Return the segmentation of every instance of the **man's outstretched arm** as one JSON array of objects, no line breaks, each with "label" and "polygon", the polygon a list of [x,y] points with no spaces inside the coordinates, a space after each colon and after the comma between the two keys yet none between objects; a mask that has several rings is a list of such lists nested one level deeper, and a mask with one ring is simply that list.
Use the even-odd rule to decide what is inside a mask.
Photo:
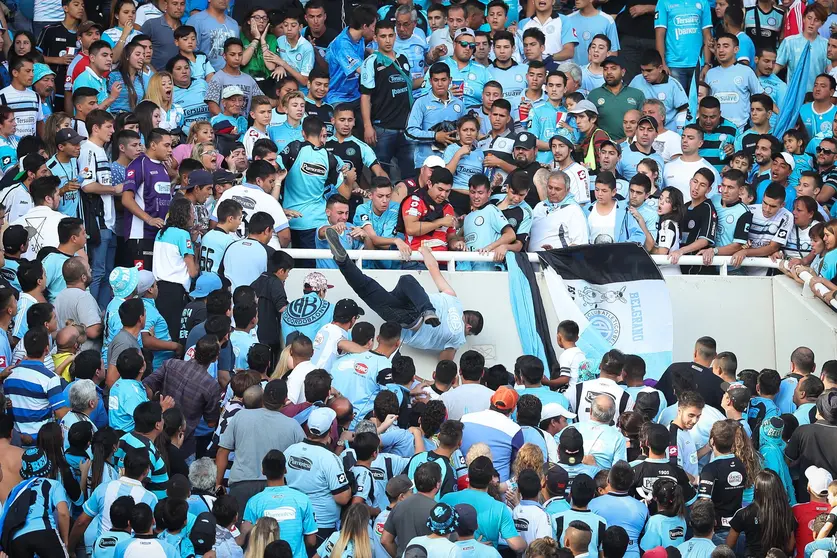
[{"label": "man's outstretched arm", "polygon": [[437,261],[431,250],[423,244],[419,250],[424,259],[424,263],[428,270],[436,286],[440,293],[447,294],[456,298],[456,293],[442,275]]}]

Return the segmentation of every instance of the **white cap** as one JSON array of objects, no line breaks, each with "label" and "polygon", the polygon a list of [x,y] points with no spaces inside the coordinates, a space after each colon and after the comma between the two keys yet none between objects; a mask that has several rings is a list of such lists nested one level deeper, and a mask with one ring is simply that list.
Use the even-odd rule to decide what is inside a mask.
[{"label": "white cap", "polygon": [[245,96],[244,92],[240,87],[236,85],[232,85],[227,87],[223,89],[222,94],[222,99],[227,99],[234,96],[238,95]]},{"label": "white cap", "polygon": [[805,471],[805,475],[808,480],[808,486],[811,492],[818,495],[823,496],[827,493],[829,484],[831,483],[833,479],[830,472],[823,468],[813,466],[809,466]]},{"label": "white cap", "polygon": [[793,157],[789,153],[785,152],[781,152],[774,156],[774,160],[777,157],[781,157],[786,164],[790,167],[792,172],[795,168],[795,161]]},{"label": "white cap", "polygon": [[558,417],[564,417],[568,419],[574,419],[577,415],[568,410],[560,404],[555,402],[545,404],[542,408],[541,421],[542,421]]},{"label": "white cap", "polygon": [[431,155],[426,158],[423,163],[423,167],[433,168],[440,167],[445,167],[445,162],[440,156],[436,155]]}]

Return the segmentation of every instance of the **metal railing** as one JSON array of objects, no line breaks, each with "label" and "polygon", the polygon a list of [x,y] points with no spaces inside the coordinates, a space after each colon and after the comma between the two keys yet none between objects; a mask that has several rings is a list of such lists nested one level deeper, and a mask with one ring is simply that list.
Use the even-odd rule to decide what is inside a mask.
[{"label": "metal railing", "polygon": [[[488,262],[493,261],[493,255],[474,252],[448,251],[440,251],[432,253],[438,262]],[[359,267],[364,260],[375,261],[395,261],[402,260],[400,253],[394,250],[349,250],[348,254],[351,259],[357,261]],[[329,249],[297,249],[292,248],[283,250],[296,259],[334,259]],[[768,258],[745,258],[739,267],[777,268],[778,264]],[[732,256],[714,256],[711,266],[720,267],[720,275],[726,276],[731,265]],[[703,266],[703,257],[694,255],[687,255],[680,258],[677,265],[696,266]],[[658,266],[663,267],[672,265],[669,260],[667,255],[652,255],[651,257]],[[410,261],[423,261],[422,254],[414,250],[410,257]],[[539,262],[538,254],[529,252],[528,257],[529,261],[535,263]]]}]

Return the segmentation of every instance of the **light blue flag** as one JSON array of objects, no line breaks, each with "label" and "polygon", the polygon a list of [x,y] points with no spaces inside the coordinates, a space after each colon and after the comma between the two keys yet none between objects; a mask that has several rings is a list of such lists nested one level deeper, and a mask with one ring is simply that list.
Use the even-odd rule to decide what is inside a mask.
[{"label": "light blue flag", "polygon": [[506,261],[508,269],[509,292],[512,309],[522,349],[524,354],[538,357],[543,362],[546,371],[550,370],[550,366],[546,356],[543,343],[537,329],[533,297],[528,279],[518,264],[515,252],[509,251],[506,255]]},{"label": "light blue flag", "polygon": [[811,59],[811,44],[807,43],[803,51],[801,59],[789,81],[786,95],[776,124],[773,130],[772,135],[777,138],[782,138],[785,132],[794,127],[798,119],[800,109],[804,103],[804,99],[807,91],[805,84],[809,71]]}]

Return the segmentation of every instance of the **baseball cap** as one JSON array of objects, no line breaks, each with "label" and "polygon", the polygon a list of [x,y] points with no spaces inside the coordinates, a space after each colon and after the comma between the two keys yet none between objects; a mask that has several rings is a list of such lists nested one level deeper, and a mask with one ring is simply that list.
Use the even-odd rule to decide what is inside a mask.
[{"label": "baseball cap", "polygon": [[519,395],[514,389],[507,386],[500,386],[492,396],[490,400],[491,405],[501,410],[513,410],[516,406],[519,399]]},{"label": "baseball cap", "polygon": [[325,289],[329,289],[333,288],[333,285],[328,284],[326,277],[320,272],[312,272],[305,276],[303,284],[304,289],[309,291],[318,292]]},{"label": "baseball cap", "polygon": [[452,506],[441,502],[436,504],[432,510],[426,523],[427,527],[435,534],[446,535],[453,533],[458,525],[458,515],[456,511]]},{"label": "baseball cap", "polygon": [[568,111],[571,114],[577,114],[589,111],[591,111],[598,115],[598,110],[594,104],[590,101],[585,99],[578,102],[573,108]]},{"label": "baseball cap", "polygon": [[189,539],[192,543],[196,553],[202,554],[207,552],[212,549],[216,541],[216,520],[212,513],[208,512],[204,512],[198,515],[189,534]]},{"label": "baseball cap", "polygon": [[778,158],[782,159],[784,163],[788,165],[792,171],[794,170],[796,165],[793,157],[789,153],[785,152],[781,152],[779,153],[775,153],[770,160],[774,160]]},{"label": "baseball cap", "polygon": [[475,36],[475,34],[473,30],[467,27],[457,29],[454,33],[454,35],[453,40],[456,41],[460,36],[465,35]]},{"label": "baseball cap", "polygon": [[656,130],[658,126],[657,119],[649,115],[645,115],[640,117],[637,123],[637,127],[638,126],[643,123],[647,123],[651,125]]},{"label": "baseball cap", "polygon": [[536,138],[533,134],[526,132],[520,132],[516,137],[514,143],[514,148],[534,149],[536,146]]},{"label": "baseball cap", "polygon": [[553,465],[548,471],[546,475],[546,487],[550,495],[563,497],[565,494],[567,486],[569,482],[569,477],[568,472],[558,465]]},{"label": "baseball cap", "polygon": [[236,175],[233,173],[225,169],[219,169],[212,173],[213,184],[234,183],[236,180]]},{"label": "baseball cap", "polygon": [[56,145],[67,143],[75,145],[82,143],[85,139],[82,135],[78,134],[73,128],[63,128],[56,133],[55,140]]},{"label": "baseball cap", "polygon": [[600,147],[600,148],[606,145],[611,146],[617,151],[617,153],[621,155],[621,148],[619,144],[613,141],[608,139],[601,142]]},{"label": "baseball cap", "polygon": [[563,135],[558,134],[552,137],[549,142],[551,146],[552,140],[562,143],[571,149],[571,150],[575,148],[575,146],[571,139]]},{"label": "baseball cap", "polygon": [[407,492],[412,490],[413,484],[406,474],[401,474],[393,477],[387,482],[385,490],[387,496],[392,499],[395,499]]},{"label": "baseball cap", "polygon": [[102,33],[104,30],[103,26],[93,21],[87,21],[80,24],[77,29],[77,35],[81,35],[87,32],[91,29],[96,28]]},{"label": "baseball cap", "polygon": [[235,85],[225,87],[222,93],[222,99],[228,99],[234,96],[244,96],[244,91],[239,86]]},{"label": "baseball cap", "polygon": [[829,484],[834,480],[830,472],[823,468],[811,465],[805,471],[805,475],[808,480],[808,486],[811,492],[820,496],[825,496],[827,493]]},{"label": "baseball cap", "polygon": [[605,58],[601,65],[603,67],[609,64],[614,64],[619,66],[624,69],[626,66],[625,62],[622,56],[617,55],[615,56],[609,56]]},{"label": "baseball cap", "polygon": [[472,505],[463,503],[455,505],[454,508],[458,515],[459,521],[458,530],[465,533],[472,533],[476,531],[478,527],[477,514],[476,510]]},{"label": "baseball cap", "polygon": [[3,247],[6,252],[17,252],[28,240],[28,233],[22,225],[10,225],[3,233]]},{"label": "baseball cap", "polygon": [[115,267],[109,277],[109,282],[113,291],[114,296],[120,298],[126,298],[132,294],[136,289],[138,285],[139,271],[136,267]]},{"label": "baseball cap", "polygon": [[42,449],[31,447],[25,450],[21,457],[21,465],[20,474],[21,478],[26,479],[37,477],[46,477],[50,475],[52,471],[53,464]]},{"label": "baseball cap", "polygon": [[41,63],[35,63],[34,66],[33,84],[38,82],[40,80],[49,75],[55,75],[55,74],[48,65]]},{"label": "baseball cap", "polygon": [[742,383],[738,382],[729,383],[724,381],[721,385],[722,389],[728,396],[735,410],[744,411],[749,404],[752,395],[750,389]]},{"label": "baseball cap", "polygon": [[644,558],[667,558],[668,555],[666,549],[662,546],[658,546],[647,551],[643,554]]},{"label": "baseball cap", "polygon": [[309,432],[313,435],[319,437],[326,435],[331,430],[331,426],[336,417],[336,412],[328,407],[316,407],[310,414],[307,423]]},{"label": "baseball cap", "polygon": [[584,455],[583,448],[583,436],[578,430],[572,427],[567,427],[561,433],[559,439],[559,462],[571,465],[580,464]]},{"label": "baseball cap", "polygon": [[203,272],[196,280],[195,288],[190,293],[190,297],[197,299],[200,298],[204,298],[210,294],[211,292],[222,288],[222,282],[220,278],[217,274],[209,272]]},{"label": "baseball cap", "polygon": [[551,402],[542,406],[541,421],[559,417],[564,417],[568,419],[574,419],[577,415],[569,411],[559,403]]},{"label": "baseball cap", "polygon": [[346,322],[353,318],[364,315],[365,311],[361,308],[358,305],[353,299],[346,298],[338,301],[335,306],[334,315],[334,321]]},{"label": "baseball cap", "polygon": [[154,284],[155,278],[152,272],[145,270],[140,270],[138,274],[137,292],[141,294],[149,290]]},{"label": "baseball cap", "polygon": [[198,169],[189,174],[188,180],[188,184],[185,189],[188,190],[192,189],[198,186],[204,186],[213,184],[213,177],[210,172],[202,169]]},{"label": "baseball cap", "polygon": [[432,155],[427,157],[424,161],[422,166],[430,168],[445,167],[444,160],[440,156],[436,155]]}]

